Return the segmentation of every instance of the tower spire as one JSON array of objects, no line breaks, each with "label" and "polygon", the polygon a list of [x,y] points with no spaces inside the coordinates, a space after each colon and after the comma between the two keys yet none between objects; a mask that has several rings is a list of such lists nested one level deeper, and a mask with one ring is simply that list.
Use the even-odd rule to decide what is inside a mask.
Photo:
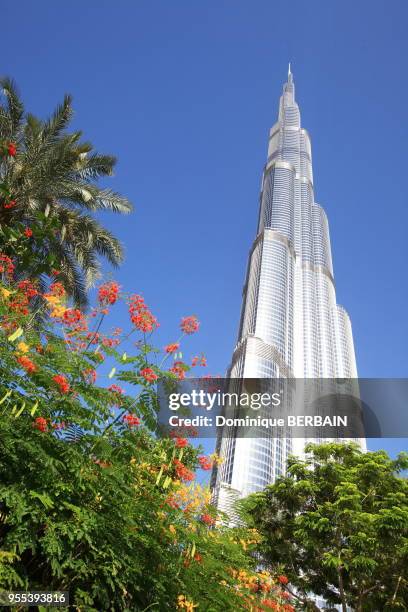
[{"label": "tower spire", "polygon": [[291,62],[289,62],[288,67],[288,78],[292,75],[291,68]]}]

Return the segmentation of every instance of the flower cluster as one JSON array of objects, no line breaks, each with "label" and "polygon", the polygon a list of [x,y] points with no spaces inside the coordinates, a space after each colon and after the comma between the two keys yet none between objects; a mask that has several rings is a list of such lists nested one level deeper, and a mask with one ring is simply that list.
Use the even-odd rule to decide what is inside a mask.
[{"label": "flower cluster", "polygon": [[99,287],[98,294],[98,300],[101,305],[111,305],[115,304],[119,296],[119,291],[120,287],[115,281],[111,281],[105,283]]},{"label": "flower cluster", "polygon": [[115,394],[122,395],[124,394],[124,389],[119,386],[115,384],[113,384],[108,387],[108,389],[109,391]]},{"label": "flower cluster", "polygon": [[176,361],[173,366],[169,369],[169,371],[176,375],[179,380],[184,380],[185,378],[185,374],[188,369],[188,366],[181,361]]},{"label": "flower cluster", "polygon": [[199,322],[196,316],[193,315],[182,318],[180,326],[183,333],[190,335],[198,331],[200,323]]},{"label": "flower cluster", "polygon": [[194,604],[194,602],[189,600],[183,595],[179,595],[177,599],[177,609],[182,609],[186,611],[184,612],[193,612],[194,608],[198,608],[198,604]]},{"label": "flower cluster", "polygon": [[28,373],[31,374],[37,371],[37,367],[26,355],[22,355],[18,357],[17,356],[17,361],[22,368]]},{"label": "flower cluster", "polygon": [[155,316],[151,313],[144,300],[140,295],[132,295],[129,300],[129,313],[132,324],[139,330],[145,333],[151,332],[158,327],[158,322]]},{"label": "flower cluster", "polygon": [[46,432],[48,430],[47,421],[48,420],[43,417],[37,417],[34,422],[33,425],[34,428],[42,432]]},{"label": "flower cluster", "polygon": [[205,524],[208,526],[213,526],[215,523],[215,519],[210,514],[206,513],[205,513],[201,515],[200,520]]},{"label": "flower cluster", "polygon": [[0,273],[4,273],[6,277],[11,278],[13,275],[15,267],[11,259],[7,255],[3,254],[0,253]]},{"label": "flower cluster", "polygon": [[195,476],[194,472],[189,469],[179,460],[175,458],[173,461],[175,468],[175,472],[178,479],[185,482],[189,482],[193,480],[194,480]]},{"label": "flower cluster", "polygon": [[209,470],[213,467],[213,463],[211,459],[208,457],[204,456],[200,456],[199,458],[198,456],[198,461],[201,468],[201,469],[205,470]]},{"label": "flower cluster", "polygon": [[207,366],[207,361],[204,355],[200,355],[202,356],[197,356],[193,357],[192,362],[192,367],[194,367],[198,365],[205,367]]},{"label": "flower cluster", "polygon": [[180,437],[176,437],[175,444],[176,447],[179,448],[184,448],[188,446],[188,440],[185,438]]},{"label": "flower cluster", "polygon": [[10,209],[14,208],[17,204],[17,201],[15,200],[8,200],[8,201],[4,203],[4,209]]},{"label": "flower cluster", "polygon": [[166,500],[168,505],[173,508],[181,510],[186,515],[195,516],[199,516],[204,512],[206,512],[211,496],[209,490],[197,484],[185,483],[178,483],[175,489]]},{"label": "flower cluster", "polygon": [[139,417],[138,417],[134,414],[126,414],[128,415],[124,415],[123,420],[128,427],[131,428],[137,426],[139,426],[141,422]]},{"label": "flower cluster", "polygon": [[65,376],[61,375],[54,375],[52,379],[55,383],[57,385],[58,389],[61,394],[68,394],[70,390],[70,386]]},{"label": "flower cluster", "polygon": [[158,379],[158,376],[151,367],[147,367],[143,368],[140,372],[140,374],[147,382],[151,383]]},{"label": "flower cluster", "polygon": [[24,279],[26,280],[20,281],[17,285],[18,289],[30,300],[36,296],[38,295],[38,291],[32,281],[28,279]]},{"label": "flower cluster", "polygon": [[171,354],[178,350],[180,345],[179,343],[173,343],[166,345],[164,349],[166,353]]},{"label": "flower cluster", "polygon": [[10,141],[7,141],[2,143],[0,149],[0,153],[4,156],[15,157],[15,156],[17,152],[17,147],[15,143]]},{"label": "flower cluster", "polygon": [[86,368],[88,369],[84,370],[82,374],[85,380],[89,384],[95,384],[97,377],[97,373],[95,369],[91,368]]}]

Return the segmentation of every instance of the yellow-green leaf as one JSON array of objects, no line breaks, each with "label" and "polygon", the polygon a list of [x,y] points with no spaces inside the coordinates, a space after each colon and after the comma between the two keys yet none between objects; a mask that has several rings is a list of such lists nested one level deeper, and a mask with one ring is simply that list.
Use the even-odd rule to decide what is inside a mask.
[{"label": "yellow-green leaf", "polygon": [[12,390],[8,390],[1,400],[0,401],[0,405],[12,394]]},{"label": "yellow-green leaf", "polygon": [[8,335],[8,340],[9,342],[13,342],[17,339],[22,335],[24,330],[22,329],[24,328],[20,327],[18,329],[13,332],[9,337]]},{"label": "yellow-green leaf", "polygon": [[165,489],[169,486],[171,482],[171,478],[168,476],[167,476],[163,484],[163,488]]},{"label": "yellow-green leaf", "polygon": [[163,474],[163,466],[162,466],[157,477],[156,481],[156,485],[158,485]]},{"label": "yellow-green leaf", "polygon": [[15,415],[15,418],[18,418],[23,411],[25,407],[25,402],[23,402],[23,404],[20,409]]},{"label": "yellow-green leaf", "polygon": [[34,415],[37,409],[38,405],[38,401],[37,401],[32,408],[30,414],[32,416]]},{"label": "yellow-green leaf", "polygon": [[108,376],[109,379],[113,378],[114,374],[115,376],[116,369],[117,368],[113,367],[110,372]]}]

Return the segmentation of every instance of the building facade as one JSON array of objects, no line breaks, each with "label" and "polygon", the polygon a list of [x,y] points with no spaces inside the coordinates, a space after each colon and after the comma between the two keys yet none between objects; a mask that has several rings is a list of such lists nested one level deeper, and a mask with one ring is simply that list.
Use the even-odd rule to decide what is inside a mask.
[{"label": "building facade", "polygon": [[[293,77],[290,68],[280,101],[278,120],[270,130],[267,160],[262,177],[257,231],[249,256],[244,289],[238,337],[228,374],[232,378],[357,378],[357,372],[351,324],[347,312],[336,300],[328,222],[324,209],[315,201],[310,136],[302,126],[299,108],[296,101]],[[225,462],[213,473],[212,484],[215,503],[222,509],[229,507],[235,496],[243,496],[263,488],[284,472],[288,454],[301,454],[305,441],[286,438],[239,438],[226,428],[216,445]]]}]

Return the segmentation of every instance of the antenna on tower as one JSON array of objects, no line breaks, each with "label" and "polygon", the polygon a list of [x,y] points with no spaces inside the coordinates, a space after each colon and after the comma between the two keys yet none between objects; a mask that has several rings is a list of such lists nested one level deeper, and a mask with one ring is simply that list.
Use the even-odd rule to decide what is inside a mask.
[{"label": "antenna on tower", "polygon": [[289,62],[288,67],[288,77],[290,77],[292,75],[291,70],[291,62]]}]

